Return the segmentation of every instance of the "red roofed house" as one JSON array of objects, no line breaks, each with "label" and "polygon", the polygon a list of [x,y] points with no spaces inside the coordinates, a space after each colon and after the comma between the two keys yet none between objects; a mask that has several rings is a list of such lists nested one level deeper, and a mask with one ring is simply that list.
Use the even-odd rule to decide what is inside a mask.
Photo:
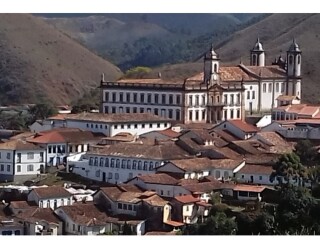
[{"label": "red roofed house", "polygon": [[259,130],[258,128],[241,120],[227,120],[212,128],[212,130],[226,130],[233,135],[241,139],[245,140],[255,135]]}]

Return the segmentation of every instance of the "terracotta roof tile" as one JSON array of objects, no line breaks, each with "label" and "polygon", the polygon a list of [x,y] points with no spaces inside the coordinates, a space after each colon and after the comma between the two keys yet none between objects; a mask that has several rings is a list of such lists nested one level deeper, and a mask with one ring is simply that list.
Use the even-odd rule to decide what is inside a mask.
[{"label": "terracotta roof tile", "polygon": [[211,193],[213,190],[220,189],[222,183],[218,181],[214,182],[203,182],[195,184],[183,185],[183,189],[184,188],[188,190],[194,194],[199,193]]},{"label": "terracotta roof tile", "polygon": [[168,85],[172,85],[172,84],[176,85],[177,84],[181,84],[181,86],[184,82],[184,80],[182,79],[170,80],[170,81],[158,78],[150,79],[145,79],[141,78],[143,79],[123,79],[117,80],[117,83],[121,83],[136,84],[157,84],[164,85],[162,84]]},{"label": "terracotta roof tile", "polygon": [[197,198],[195,198],[191,195],[184,195],[180,196],[177,196],[173,199],[177,200],[177,201],[185,204],[186,203],[195,203],[201,201]]},{"label": "terracotta roof tile", "polygon": [[179,137],[181,134],[181,133],[176,132],[170,129],[166,129],[158,132],[168,137],[175,138]]},{"label": "terracotta roof tile", "polygon": [[71,197],[72,195],[71,193],[67,191],[64,187],[58,186],[51,186],[49,187],[43,187],[35,188],[30,192],[34,191],[39,198],[40,199],[47,199],[60,198],[64,198]]},{"label": "terracotta roof tile", "polygon": [[242,131],[247,133],[258,132],[259,130],[258,128],[245,122],[241,120],[228,120],[228,122],[229,122],[233,125],[242,130]]},{"label": "terracotta roof tile", "polygon": [[170,185],[174,185],[178,184],[179,180],[176,179],[169,175],[165,173],[157,173],[155,174],[151,174],[138,176],[136,177],[142,180],[142,181],[146,183],[157,184]]},{"label": "terracotta roof tile", "polygon": [[34,209],[30,209],[21,213],[17,214],[17,217],[29,222],[35,222],[44,220],[48,222],[53,223],[59,224],[61,222],[59,219],[52,210],[53,209],[47,208],[38,208]]},{"label": "terracotta roof tile", "polygon": [[162,207],[169,202],[165,200],[156,194],[155,195],[148,197],[150,198],[148,198],[142,200],[152,206],[155,206]]},{"label": "terracotta roof tile", "polygon": [[125,192],[125,190],[120,188],[116,186],[112,187],[104,187],[100,188],[100,192],[101,191],[111,199],[111,200],[116,201],[120,195],[124,192]]},{"label": "terracotta roof tile", "polygon": [[75,114],[69,114],[64,117],[68,120],[73,120],[90,121],[94,121],[104,123],[119,123],[123,122],[125,123],[129,121],[132,122],[167,122],[171,120],[163,117],[162,117],[149,113],[119,113],[115,114],[93,113],[89,113],[83,112],[85,113]]},{"label": "terracotta roof tile", "polygon": [[263,186],[246,185],[239,184],[240,185],[235,185],[233,189],[233,191],[241,191],[256,192],[261,192],[265,190],[265,187]]},{"label": "terracotta roof tile", "polygon": [[247,164],[245,166],[238,171],[238,173],[249,174],[258,174],[271,175],[271,174],[273,171],[272,166],[257,165]]},{"label": "terracotta roof tile", "polygon": [[5,150],[43,150],[42,148],[32,143],[27,142],[19,139],[15,140],[10,140],[6,142],[0,144],[0,149]]},{"label": "terracotta roof tile", "polygon": [[281,95],[277,97],[276,100],[283,101],[291,101],[298,98],[296,97],[298,96],[288,95]]}]

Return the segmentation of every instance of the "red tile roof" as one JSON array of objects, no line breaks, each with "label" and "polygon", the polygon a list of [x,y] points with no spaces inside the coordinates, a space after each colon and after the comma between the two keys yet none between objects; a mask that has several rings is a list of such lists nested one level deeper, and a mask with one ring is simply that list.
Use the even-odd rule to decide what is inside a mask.
[{"label": "red tile roof", "polygon": [[241,120],[228,120],[228,122],[229,122],[233,125],[241,130],[246,133],[258,132],[259,130],[258,128],[245,122]]},{"label": "red tile roof", "polygon": [[146,183],[157,184],[170,185],[174,185],[178,184],[179,180],[176,179],[169,175],[165,173],[158,173],[156,174],[151,174],[138,176],[136,177],[142,180],[142,181]]},{"label": "red tile roof", "polygon": [[233,189],[233,191],[240,191],[255,192],[259,192],[257,193],[264,191],[266,187],[262,186],[246,185],[238,184],[240,185],[235,185]]},{"label": "red tile roof", "polygon": [[255,165],[251,164],[247,164],[239,170],[238,173],[247,174],[256,174],[271,175],[271,174],[273,171],[272,166]]},{"label": "red tile roof", "polygon": [[176,196],[174,199],[182,203],[193,203],[201,201],[197,198],[195,198],[191,195],[184,195],[180,196]]},{"label": "red tile roof", "polygon": [[43,150],[42,148],[32,143],[27,142],[23,140],[17,139],[15,140],[10,140],[6,142],[0,144],[0,149],[5,150]]},{"label": "red tile roof", "polygon": [[166,129],[158,132],[168,137],[176,138],[180,136],[182,134],[177,132],[176,132],[170,129]]},{"label": "red tile roof", "polygon": [[35,192],[39,199],[46,199],[63,198],[67,198],[72,196],[73,195],[64,188],[65,187],[57,186],[52,186],[48,187],[43,187],[35,188],[30,192]]}]

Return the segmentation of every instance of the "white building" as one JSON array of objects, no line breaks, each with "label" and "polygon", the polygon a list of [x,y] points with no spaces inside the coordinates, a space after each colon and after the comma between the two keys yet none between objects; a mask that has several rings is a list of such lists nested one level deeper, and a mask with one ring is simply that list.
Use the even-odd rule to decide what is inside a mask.
[{"label": "white building", "polygon": [[299,102],[301,98],[301,51],[294,40],[288,50],[286,62],[281,58],[269,66],[265,66],[265,52],[259,39],[258,39],[250,53],[250,67],[241,63],[237,66],[224,67],[220,67],[220,60],[213,48],[204,56],[204,72],[198,74],[184,80],[174,80],[166,81],[162,79],[121,79],[115,82],[105,82],[103,76],[101,80],[101,107],[100,111],[106,113],[140,113],[147,112],[172,119],[183,123],[204,122],[214,123],[229,119],[244,119],[245,111],[252,113],[269,111],[278,104],[277,99],[281,96],[296,96],[296,100]]},{"label": "white building", "polygon": [[27,197],[27,200],[31,202],[35,202],[40,208],[48,208],[55,209],[61,206],[68,206],[73,204],[73,201],[72,194],[65,189],[64,187],[56,186],[49,186],[51,187],[47,187],[35,188],[31,190]]},{"label": "white building", "polygon": [[28,142],[20,140],[12,140],[0,144],[0,181],[13,181],[26,180],[35,176],[40,173],[43,173],[45,169],[46,156],[46,152],[44,148]]}]

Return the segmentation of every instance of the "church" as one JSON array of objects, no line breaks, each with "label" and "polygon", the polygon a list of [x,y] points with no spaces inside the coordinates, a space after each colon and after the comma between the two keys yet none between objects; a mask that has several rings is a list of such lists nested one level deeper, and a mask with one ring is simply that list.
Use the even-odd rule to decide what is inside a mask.
[{"label": "church", "polygon": [[246,114],[262,113],[266,112],[270,113],[272,108],[277,107],[282,101],[293,98],[300,103],[301,97],[301,51],[294,39],[289,47],[285,61],[280,57],[270,65],[266,65],[265,52],[262,44],[258,38],[250,53],[250,67],[241,63],[235,66],[221,66],[219,56],[212,47],[204,56],[204,71],[187,79],[175,80],[164,80],[160,78],[152,79],[121,79],[114,82],[104,81],[103,74],[100,85],[101,93],[101,113],[142,113],[146,112],[168,118],[181,123],[218,123],[224,120],[233,119],[244,119]]}]

